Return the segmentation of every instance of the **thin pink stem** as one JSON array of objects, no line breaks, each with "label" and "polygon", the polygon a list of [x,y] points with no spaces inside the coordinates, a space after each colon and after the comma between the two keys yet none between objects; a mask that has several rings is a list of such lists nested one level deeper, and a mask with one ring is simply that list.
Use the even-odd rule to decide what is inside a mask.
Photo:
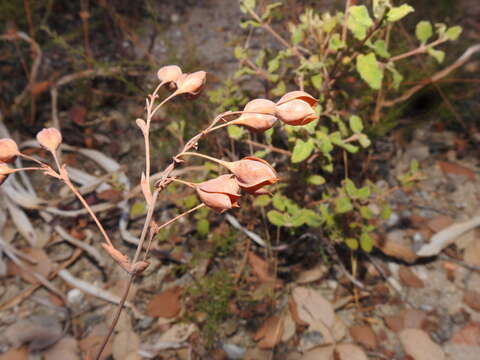
[{"label": "thin pink stem", "polygon": [[227,163],[228,165],[228,162],[206,155],[200,153],[192,152],[183,152],[179,154],[178,153],[177,157],[181,157],[187,155],[191,156],[195,156],[203,158],[217,163],[228,168]]}]

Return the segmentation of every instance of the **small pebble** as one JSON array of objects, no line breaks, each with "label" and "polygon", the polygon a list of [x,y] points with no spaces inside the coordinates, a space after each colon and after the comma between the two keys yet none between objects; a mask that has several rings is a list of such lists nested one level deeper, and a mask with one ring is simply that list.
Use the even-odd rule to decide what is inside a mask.
[{"label": "small pebble", "polygon": [[233,344],[225,343],[222,345],[222,349],[226,352],[229,359],[242,359],[246,351],[246,349],[237,345]]}]

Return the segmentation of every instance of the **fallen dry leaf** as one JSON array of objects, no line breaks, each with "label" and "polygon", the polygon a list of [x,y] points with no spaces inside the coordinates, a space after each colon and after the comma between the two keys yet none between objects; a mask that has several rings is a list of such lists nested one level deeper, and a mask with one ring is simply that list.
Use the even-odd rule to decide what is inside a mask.
[{"label": "fallen dry leaf", "polygon": [[359,346],[352,344],[343,343],[336,346],[335,349],[336,356],[335,359],[344,360],[368,360],[368,359],[364,351]]},{"label": "fallen dry leaf", "polygon": [[28,352],[27,347],[23,346],[19,348],[11,348],[6,352],[0,355],[0,360],[28,360]]},{"label": "fallen dry leaf", "polygon": [[98,199],[111,202],[118,202],[122,200],[123,196],[123,194],[121,190],[112,189],[108,189],[98,193],[97,194]]},{"label": "fallen dry leaf", "polygon": [[480,312],[480,293],[476,291],[470,290],[469,291],[465,291],[463,299],[463,302],[467,305],[472,309],[478,312]]},{"label": "fallen dry leaf", "polygon": [[274,283],[278,281],[274,275],[273,275],[269,265],[267,262],[252,252],[248,252],[248,262],[252,268],[252,272],[256,275],[261,282],[270,283]]},{"label": "fallen dry leaf", "polygon": [[468,244],[465,249],[464,254],[464,260],[467,264],[475,266],[480,266],[480,238],[476,238],[476,239]]},{"label": "fallen dry leaf", "polygon": [[349,331],[354,341],[360,344],[368,349],[375,349],[378,345],[376,333],[373,330],[369,325],[358,325],[350,327]]},{"label": "fallen dry leaf", "polygon": [[54,345],[43,353],[45,359],[52,360],[80,360],[79,349],[78,345],[77,340],[71,337],[65,337],[59,341]]},{"label": "fallen dry leaf", "polygon": [[445,359],[445,355],[442,349],[438,344],[434,343],[426,332],[422,330],[416,329],[406,329],[401,331],[398,335],[403,348],[406,354],[407,354],[416,360],[441,360]]},{"label": "fallen dry leaf", "polygon": [[399,278],[402,283],[407,286],[414,288],[421,288],[425,287],[423,282],[409,267],[405,266],[400,266],[399,273]]},{"label": "fallen dry leaf", "polygon": [[31,92],[32,96],[36,96],[48,90],[52,84],[52,82],[50,81],[41,81],[43,82],[38,82],[33,84],[31,88]]},{"label": "fallen dry leaf", "polygon": [[434,232],[438,232],[446,228],[454,223],[454,221],[451,217],[443,215],[439,215],[431,219],[427,222],[427,226]]},{"label": "fallen dry leaf", "polygon": [[283,342],[288,342],[296,333],[296,327],[295,322],[293,319],[290,311],[286,311],[284,315],[283,324],[284,328],[283,333],[281,340]]},{"label": "fallen dry leaf", "polygon": [[297,312],[300,319],[310,325],[314,324],[320,321],[327,327],[333,327],[335,320],[335,313],[332,304],[327,300],[316,290],[304,287],[296,287],[292,293],[293,299],[297,307]]},{"label": "fallen dry leaf", "polygon": [[297,284],[305,284],[319,280],[326,274],[328,269],[323,265],[322,264],[318,264],[318,265],[310,269],[300,272],[296,280]]},{"label": "fallen dry leaf", "polygon": [[5,335],[10,342],[16,347],[26,344],[30,351],[42,350],[55,343],[61,338],[63,334],[62,327],[59,321],[55,318],[47,316],[33,316],[27,319],[23,319],[18,321],[13,324],[6,330]]},{"label": "fallen dry leaf", "polygon": [[[93,335],[84,338],[78,342],[81,352],[83,356],[88,357],[88,356],[92,359],[94,359],[98,352],[105,336],[101,335]],[[112,354],[112,339],[110,339],[101,355],[100,360],[107,360]]]},{"label": "fallen dry leaf", "polygon": [[480,346],[480,322],[475,322],[477,323],[472,323],[468,324],[454,334],[451,341],[456,344],[460,344],[472,346]]},{"label": "fallen dry leaf", "polygon": [[160,293],[153,297],[147,307],[148,315],[153,317],[172,318],[176,317],[180,313],[181,307],[181,300],[182,288],[178,287],[173,287],[169,289]]},{"label": "fallen dry leaf", "polygon": [[439,161],[438,164],[441,170],[445,175],[452,174],[457,175],[461,175],[473,180],[475,179],[475,172],[468,168],[464,166],[454,163]]},{"label": "fallen dry leaf", "polygon": [[[30,257],[36,260],[37,262],[36,264],[32,264],[28,263],[24,264],[34,273],[37,273],[41,275],[45,278],[47,278],[53,267],[53,265],[51,261],[43,249],[39,248],[25,248],[20,250]],[[20,268],[12,262],[9,267],[11,273],[20,275],[24,280],[33,284],[39,284],[38,280],[29,273]]]},{"label": "fallen dry leaf", "polygon": [[403,322],[403,329],[407,329],[411,328],[420,329],[422,328],[423,323],[427,316],[426,313],[420,310],[416,309],[406,309],[402,312]]},{"label": "fallen dry leaf", "polygon": [[136,334],[131,330],[124,330],[115,335],[113,342],[113,351],[112,355],[114,360],[136,359],[140,360],[141,358],[139,354],[137,353],[140,345],[140,340],[137,334]]},{"label": "fallen dry leaf", "polygon": [[330,345],[332,346],[325,346],[317,347],[311,350],[304,354],[304,356],[299,360],[333,360],[334,358],[334,346]]},{"label": "fallen dry leaf", "polygon": [[388,315],[383,318],[386,325],[389,329],[396,333],[400,332],[404,327],[404,322],[402,316],[398,315]]},{"label": "fallen dry leaf", "polygon": [[259,328],[254,336],[254,340],[258,342],[257,345],[260,349],[271,349],[277,345],[281,340],[283,334],[284,326],[284,320],[282,316],[278,315],[274,315],[267,319],[260,328]]}]

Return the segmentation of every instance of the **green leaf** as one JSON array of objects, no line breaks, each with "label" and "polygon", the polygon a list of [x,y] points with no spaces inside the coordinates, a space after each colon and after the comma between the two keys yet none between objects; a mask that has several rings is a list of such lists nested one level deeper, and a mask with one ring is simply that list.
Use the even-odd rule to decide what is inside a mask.
[{"label": "green leaf", "polygon": [[380,218],[384,220],[388,220],[390,217],[392,213],[392,211],[391,207],[387,204],[381,210],[380,214]]},{"label": "green leaf", "polygon": [[416,29],[416,36],[419,41],[424,45],[433,34],[433,29],[431,23],[428,21],[421,21],[417,24]]},{"label": "green leaf", "polygon": [[450,40],[457,40],[460,35],[461,35],[462,31],[462,27],[460,26],[453,26],[448,29],[445,34],[446,38]]},{"label": "green leaf", "polygon": [[268,154],[270,152],[267,150],[260,150],[256,151],[253,155],[257,157],[262,158]]},{"label": "green leaf", "polygon": [[345,47],[346,46],[345,42],[341,40],[340,34],[336,33],[331,36],[329,43],[329,49],[330,49],[336,52],[337,51]]},{"label": "green leaf", "polygon": [[234,50],[234,55],[238,60],[242,60],[247,58],[247,55],[244,47],[238,46],[236,46]]},{"label": "green leaf", "polygon": [[317,89],[320,90],[322,87],[323,82],[323,78],[321,74],[320,73],[315,75],[310,78],[311,81],[313,86]]},{"label": "green leaf", "polygon": [[275,193],[275,194],[272,199],[273,206],[278,210],[283,211],[286,209],[286,205],[289,199],[279,193]]},{"label": "green leaf", "polygon": [[142,215],[146,213],[146,203],[143,201],[137,201],[131,206],[130,213],[130,217],[136,217]]},{"label": "green leaf", "polygon": [[349,125],[351,130],[355,133],[360,133],[362,132],[364,127],[363,128],[362,120],[359,116],[355,115],[351,115],[349,119]]},{"label": "green leaf", "polygon": [[267,216],[269,220],[273,225],[278,226],[282,226],[286,224],[286,222],[283,214],[275,210],[270,210],[267,214]]},{"label": "green leaf", "polygon": [[366,134],[359,134],[359,136],[358,140],[360,144],[363,148],[366,148],[370,146],[371,145],[371,141],[370,140]]},{"label": "green leaf", "polygon": [[291,40],[294,45],[296,45],[300,43],[303,39],[304,34],[302,28],[296,26],[291,34]]},{"label": "green leaf", "polygon": [[371,46],[376,53],[378,55],[384,58],[389,58],[390,56],[390,54],[387,49],[386,42],[383,40],[376,40]]},{"label": "green leaf", "polygon": [[245,132],[245,131],[242,127],[234,125],[231,125],[227,127],[227,132],[230,138],[237,140],[238,140],[242,137]]},{"label": "green leaf", "polygon": [[427,50],[428,54],[434,58],[438,63],[442,63],[445,57],[445,52],[440,50],[437,50],[433,48],[428,48]]},{"label": "green leaf", "polygon": [[284,94],[285,94],[286,90],[286,86],[284,81],[283,80],[279,82],[275,88],[271,90],[271,94],[275,96],[280,96]]},{"label": "green leaf", "polygon": [[364,233],[361,234],[360,241],[360,245],[363,251],[364,250],[366,252],[371,252],[373,248],[373,240],[369,234],[364,232]]},{"label": "green leaf", "polygon": [[292,163],[298,163],[303,161],[309,157],[312,152],[314,148],[314,143],[313,139],[308,139],[306,142],[300,139],[297,139],[294,147],[293,150],[291,159]]},{"label": "green leaf", "polygon": [[383,77],[383,72],[379,65],[379,64],[374,53],[370,53],[366,55],[361,54],[357,58],[356,68],[362,78],[371,88],[376,90],[380,89],[382,83]]},{"label": "green leaf", "polygon": [[204,236],[206,236],[209,232],[210,228],[210,224],[208,220],[206,219],[201,219],[197,221],[196,225],[196,229],[199,235]]},{"label": "green leaf", "polygon": [[260,23],[254,20],[247,20],[240,23],[240,27],[244,29],[250,27],[248,26],[256,27],[260,27]]},{"label": "green leaf", "polygon": [[277,2],[270,4],[266,7],[264,12],[262,15],[262,20],[266,20],[271,16],[272,10],[276,8],[277,7],[282,6],[282,3],[280,2]]},{"label": "green leaf", "polygon": [[369,206],[364,206],[360,207],[360,214],[364,219],[369,220],[373,218],[374,216],[373,212],[367,207]]},{"label": "green leaf", "polygon": [[391,7],[391,3],[390,0],[373,0],[373,11],[375,18],[379,19],[382,18],[386,10],[386,9]]},{"label": "green leaf", "polygon": [[304,219],[304,221],[308,226],[313,227],[317,227],[321,225],[322,223],[322,216],[309,209],[302,209],[301,212]]},{"label": "green leaf", "polygon": [[401,5],[402,6],[392,8],[388,11],[387,16],[387,20],[390,22],[395,22],[401,19],[410,13],[414,11],[414,8],[409,5],[405,4]]},{"label": "green leaf", "polygon": [[365,200],[369,198],[371,194],[371,191],[369,187],[367,186],[361,187],[363,188],[358,189],[357,195],[360,200]]},{"label": "green leaf", "polygon": [[358,249],[359,245],[357,240],[353,238],[347,238],[346,240],[345,238],[345,243],[350,249],[355,251],[356,250]]},{"label": "green leaf", "polygon": [[255,206],[264,207],[268,206],[271,202],[272,201],[269,195],[259,195],[261,196],[257,196],[253,202],[254,207]]},{"label": "green leaf", "polygon": [[307,183],[314,185],[321,185],[325,183],[326,181],[324,177],[319,175],[310,175],[307,179]]},{"label": "green leaf", "polygon": [[391,73],[393,78],[393,82],[392,85],[395,90],[398,90],[399,87],[404,78],[403,75],[400,74],[395,67],[393,63],[388,63],[386,66],[386,67]]},{"label": "green leaf", "polygon": [[280,64],[280,57],[278,56],[274,57],[276,58],[271,59],[268,63],[268,72],[274,72],[279,68]]},{"label": "green leaf", "polygon": [[350,211],[353,210],[353,206],[349,198],[347,197],[340,197],[335,200],[335,212],[338,214],[342,214]]},{"label": "green leaf", "polygon": [[240,9],[243,13],[247,13],[248,11],[248,9],[254,9],[256,5],[256,0],[241,0],[240,3]]},{"label": "green leaf", "polygon": [[366,37],[367,31],[373,24],[373,22],[369,14],[367,8],[363,5],[358,6],[351,6],[349,9],[348,23],[347,24],[348,28],[352,33],[357,40],[362,40]]},{"label": "green leaf", "polygon": [[358,191],[353,181],[347,178],[346,180],[345,178],[345,188],[346,192],[350,197],[355,199],[357,196],[357,191]]}]

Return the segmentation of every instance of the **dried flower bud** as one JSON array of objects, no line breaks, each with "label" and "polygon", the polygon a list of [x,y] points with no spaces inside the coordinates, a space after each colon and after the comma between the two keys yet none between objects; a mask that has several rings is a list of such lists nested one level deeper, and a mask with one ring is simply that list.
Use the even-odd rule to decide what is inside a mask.
[{"label": "dried flower bud", "polygon": [[168,83],[177,81],[180,76],[182,75],[182,71],[181,68],[176,65],[169,65],[161,67],[158,71],[157,76],[159,80],[163,83]]},{"label": "dried flower bud", "polygon": [[283,95],[277,103],[277,106],[293,100],[302,100],[306,102],[311,106],[315,106],[318,102],[313,96],[303,91],[299,90],[295,91],[292,91],[287,93]]},{"label": "dried flower bud", "polygon": [[269,100],[265,99],[256,99],[247,103],[243,110],[245,113],[243,114],[237,119],[231,122],[231,124],[247,126],[246,127],[253,131],[259,132],[263,132],[271,128],[278,119],[274,116],[275,110],[275,103]]},{"label": "dried flower bud", "polygon": [[229,174],[225,175],[222,175],[216,178],[197,184],[196,189],[198,195],[201,201],[207,206],[220,213],[235,207],[239,207],[237,201],[240,197],[240,189],[238,184],[233,175]]},{"label": "dried flower bud", "polygon": [[176,81],[177,88],[176,93],[179,94],[186,94],[195,95],[199,94],[202,90],[205,84],[206,78],[206,71],[198,71],[193,73],[187,74],[182,74]]},{"label": "dried flower bud", "polygon": [[44,128],[44,129],[40,131],[37,135],[37,140],[40,144],[42,146],[51,152],[55,152],[58,148],[62,141],[62,137],[60,131],[55,128]]},{"label": "dried flower bud", "polygon": [[4,162],[0,162],[0,175],[7,176],[10,174],[15,172],[15,170],[11,168]]},{"label": "dried flower bud", "polygon": [[317,118],[315,112],[310,104],[304,101],[299,99],[295,99],[276,106],[276,114],[279,119],[285,123],[289,125],[298,126],[305,125],[311,122]]},{"label": "dried flower bud", "polygon": [[0,161],[8,163],[14,161],[16,156],[19,154],[19,150],[17,145],[16,142],[11,139],[7,138],[3,138],[5,139],[0,139]]},{"label": "dried flower bud", "polygon": [[235,176],[241,188],[250,193],[256,193],[261,187],[275,183],[279,180],[275,171],[269,163],[262,159],[253,156],[251,157],[246,157],[238,161],[232,162],[227,162],[224,164]]}]

